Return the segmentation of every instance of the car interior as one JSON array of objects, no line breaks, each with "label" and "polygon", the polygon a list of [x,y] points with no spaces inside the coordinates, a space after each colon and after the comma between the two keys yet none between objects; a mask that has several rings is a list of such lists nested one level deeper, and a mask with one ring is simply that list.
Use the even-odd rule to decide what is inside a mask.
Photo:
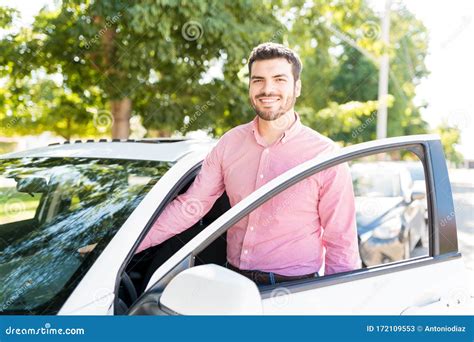
[{"label": "car interior", "polygon": [[[149,248],[133,256],[122,275],[120,281],[117,301],[116,314],[124,314],[128,309],[144,291],[146,286],[154,272],[168,259],[188,242],[224,213],[231,207],[227,194],[224,192],[205,216],[192,227],[160,244],[160,245]],[[219,265],[224,266],[226,262],[226,232],[221,237],[217,239],[196,256],[195,265],[199,265],[213,263]],[[196,177],[192,177],[178,193],[179,194],[185,193]]]}]

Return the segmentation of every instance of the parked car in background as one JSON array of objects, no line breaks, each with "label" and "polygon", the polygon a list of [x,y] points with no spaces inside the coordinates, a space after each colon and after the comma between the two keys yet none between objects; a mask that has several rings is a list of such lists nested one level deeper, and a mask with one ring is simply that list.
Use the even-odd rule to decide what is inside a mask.
[{"label": "parked car in background", "polygon": [[[402,161],[401,164],[405,165],[408,170],[409,171],[413,181],[413,191],[426,194],[426,189],[425,176],[423,166],[421,162],[417,161]],[[425,212],[424,214],[426,222],[428,221],[428,212],[427,201],[424,201],[425,207]]]},{"label": "parked car in background", "polygon": [[351,164],[351,170],[356,200],[356,215],[359,240],[359,248],[362,261],[366,267],[410,258],[411,253],[415,247],[427,243],[427,229],[424,217],[426,198],[426,192],[419,192],[414,190],[412,178],[407,168],[402,164],[394,162],[365,162]]}]

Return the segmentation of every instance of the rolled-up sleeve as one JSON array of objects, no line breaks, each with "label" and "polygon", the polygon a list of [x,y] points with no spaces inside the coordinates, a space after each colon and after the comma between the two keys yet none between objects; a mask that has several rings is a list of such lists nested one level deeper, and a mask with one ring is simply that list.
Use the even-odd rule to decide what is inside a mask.
[{"label": "rolled-up sleeve", "polygon": [[320,177],[321,186],[320,189],[318,209],[321,224],[323,228],[323,244],[326,250],[325,259],[325,274],[331,274],[353,270],[360,268],[361,264],[358,246],[357,229],[355,213],[355,203],[352,180],[348,165],[345,163],[330,168],[321,172]]},{"label": "rolled-up sleeve", "polygon": [[171,202],[166,207],[154,224],[136,251],[138,253],[148,248],[159,244],[177,234],[191,227],[205,215],[212,207],[215,202],[223,193],[225,189],[222,170],[222,158],[224,151],[224,142],[222,138],[218,143],[204,159],[201,170],[192,184],[186,192],[178,196]]}]

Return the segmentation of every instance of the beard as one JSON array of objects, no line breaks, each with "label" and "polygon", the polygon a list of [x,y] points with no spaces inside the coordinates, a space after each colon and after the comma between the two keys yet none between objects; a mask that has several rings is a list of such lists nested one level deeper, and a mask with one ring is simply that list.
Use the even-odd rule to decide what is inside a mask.
[{"label": "beard", "polygon": [[251,104],[255,111],[258,116],[262,119],[268,121],[272,121],[276,120],[293,108],[296,102],[295,89],[293,89],[293,92],[286,98],[284,103],[281,103],[279,108],[275,109],[266,110],[262,109],[259,109],[257,104],[259,98],[264,97],[278,96],[280,99],[280,103],[283,99],[280,96],[275,94],[269,93],[270,94],[262,93],[255,97],[255,100],[251,99]]}]

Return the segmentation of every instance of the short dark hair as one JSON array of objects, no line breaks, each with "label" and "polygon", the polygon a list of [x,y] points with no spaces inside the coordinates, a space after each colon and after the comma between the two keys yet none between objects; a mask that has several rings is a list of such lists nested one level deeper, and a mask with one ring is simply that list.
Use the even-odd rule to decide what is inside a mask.
[{"label": "short dark hair", "polygon": [[295,82],[300,79],[301,69],[302,71],[302,65],[301,61],[299,57],[294,51],[283,45],[271,42],[268,42],[257,45],[252,51],[249,57],[248,64],[249,71],[249,75],[251,75],[251,69],[252,65],[255,61],[262,60],[266,60],[278,58],[285,58],[292,66],[292,72]]}]

